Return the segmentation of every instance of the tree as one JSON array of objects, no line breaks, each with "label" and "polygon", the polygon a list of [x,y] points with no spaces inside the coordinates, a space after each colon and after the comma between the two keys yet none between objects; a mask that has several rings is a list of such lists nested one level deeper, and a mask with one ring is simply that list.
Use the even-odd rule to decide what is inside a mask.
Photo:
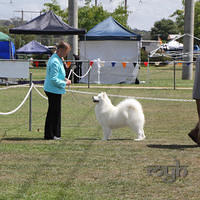
[{"label": "tree", "polygon": [[[200,25],[199,27],[200,21],[200,2],[199,1],[195,3],[195,9],[194,24],[194,35],[199,38],[200,38]],[[196,40],[195,42],[197,42]],[[199,41],[198,42],[199,44]]]},{"label": "tree", "polygon": [[35,35],[31,35],[17,34],[14,36],[13,34],[9,34],[9,29],[12,28],[22,25],[21,18],[11,18],[10,23],[8,26],[5,24],[4,23],[1,27],[0,25],[0,31],[10,36],[14,42],[15,44],[15,48],[17,49],[29,42],[35,39],[36,37]]},{"label": "tree", "polygon": [[[90,6],[85,6],[80,8],[78,13],[79,17],[78,26],[81,28],[85,28],[87,31],[94,27],[97,24],[109,16],[109,13],[105,11],[104,11],[102,6],[96,6],[88,7]],[[88,20],[89,19],[91,20]]]},{"label": "tree", "polygon": [[[184,34],[184,9],[185,1],[183,0],[182,2],[183,6],[183,10],[177,10],[169,17],[176,17],[175,22],[177,24],[178,30],[181,34]],[[200,38],[200,25],[199,27],[200,21],[200,1],[196,1],[195,3],[195,7],[194,24],[194,35],[199,38]]]},{"label": "tree", "polygon": [[124,6],[119,5],[114,11],[111,15],[114,19],[115,19],[121,24],[126,27],[130,29],[130,28],[127,23],[129,14],[131,13],[127,11]]},{"label": "tree", "polygon": [[171,34],[177,34],[178,32],[176,23],[169,19],[162,19],[162,20],[155,22],[154,26],[151,30],[151,38],[155,40],[159,39],[158,38],[159,36],[162,40],[166,41],[168,39],[168,35]]},{"label": "tree", "polygon": [[[102,5],[96,6],[90,6],[91,0],[86,0],[85,2],[85,6],[79,8],[78,15],[79,20],[78,25],[79,28],[86,28],[84,29],[89,30],[92,28],[97,24],[105,19],[110,16],[114,17],[120,23],[124,26],[128,27],[127,23],[128,17],[129,12],[126,11],[124,7],[120,5],[115,9],[113,13],[107,12],[109,11],[104,10]],[[44,5],[45,7],[43,11],[46,11],[51,10],[57,15],[61,17],[64,22],[68,23],[68,10],[62,10],[60,6],[58,4],[56,0],[52,0],[52,2],[50,3],[45,3]]]},{"label": "tree", "polygon": [[178,32],[183,34],[184,32],[184,10],[177,10],[169,17],[176,17],[175,20],[176,26],[177,24]]},{"label": "tree", "polygon": [[[103,9],[103,6],[96,6],[88,7],[90,6],[86,6],[79,8],[79,26],[80,28],[84,28],[87,30],[89,30],[102,21],[108,17],[111,16],[121,23],[122,25],[127,27],[127,24],[128,14],[122,6],[118,6],[113,13],[108,12]],[[89,19],[91,20],[88,20]]]},{"label": "tree", "polygon": [[43,12],[47,12],[47,11],[51,10],[57,15],[61,17],[64,22],[68,23],[68,11],[66,10],[62,10],[60,6],[57,1],[58,0],[52,0],[52,2],[50,3],[45,3],[44,5],[45,9],[44,7]]}]

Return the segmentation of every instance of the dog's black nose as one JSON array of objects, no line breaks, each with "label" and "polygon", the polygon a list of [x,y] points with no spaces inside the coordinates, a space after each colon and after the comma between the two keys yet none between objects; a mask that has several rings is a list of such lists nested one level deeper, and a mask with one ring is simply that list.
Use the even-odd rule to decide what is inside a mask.
[{"label": "dog's black nose", "polygon": [[95,99],[93,95],[92,99],[94,103],[95,101]]},{"label": "dog's black nose", "polygon": [[100,101],[96,99],[95,98],[93,95],[92,99],[94,100],[92,101],[96,103]]}]

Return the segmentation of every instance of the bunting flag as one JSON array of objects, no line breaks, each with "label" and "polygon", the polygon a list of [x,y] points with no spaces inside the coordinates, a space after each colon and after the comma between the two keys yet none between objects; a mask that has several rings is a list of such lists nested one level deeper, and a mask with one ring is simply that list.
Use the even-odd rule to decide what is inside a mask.
[{"label": "bunting flag", "polygon": [[122,62],[123,69],[124,68],[126,68],[127,63],[126,62]]},{"label": "bunting flag", "polygon": [[104,67],[105,61],[101,61],[100,64],[101,67]]},{"label": "bunting flag", "polygon": [[162,45],[162,41],[160,37],[159,36],[158,40],[160,44],[161,45]]},{"label": "bunting flag", "polygon": [[137,63],[133,63],[134,69],[136,67]]},{"label": "bunting flag", "polygon": [[115,67],[116,62],[111,62],[113,68],[114,67]]},{"label": "bunting flag", "polygon": [[180,66],[183,64],[181,63],[176,63]]},{"label": "bunting flag", "polygon": [[147,68],[148,65],[148,62],[144,62],[144,64]]},{"label": "bunting flag", "polygon": [[90,67],[92,67],[92,66],[94,62],[92,61],[89,62]]},{"label": "bunting flag", "polygon": [[71,62],[67,62],[67,68],[70,68],[71,64]]},{"label": "bunting flag", "polygon": [[39,61],[34,61],[36,67],[40,66],[39,65]]},{"label": "bunting flag", "polygon": [[190,66],[191,63],[187,63],[187,66]]}]

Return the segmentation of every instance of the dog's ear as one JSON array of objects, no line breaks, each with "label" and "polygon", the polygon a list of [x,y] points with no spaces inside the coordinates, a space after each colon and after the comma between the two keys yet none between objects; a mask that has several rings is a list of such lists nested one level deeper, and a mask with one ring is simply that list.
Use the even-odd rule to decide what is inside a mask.
[{"label": "dog's ear", "polygon": [[102,95],[104,99],[106,96],[106,92],[102,92],[103,95]]},{"label": "dog's ear", "polygon": [[104,98],[108,97],[107,96],[107,93],[105,91],[104,93]]}]

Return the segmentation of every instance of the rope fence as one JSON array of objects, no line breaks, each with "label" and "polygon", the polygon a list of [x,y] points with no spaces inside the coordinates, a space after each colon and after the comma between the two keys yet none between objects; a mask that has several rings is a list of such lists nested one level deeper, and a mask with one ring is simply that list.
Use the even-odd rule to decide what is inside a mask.
[{"label": "rope fence", "polygon": [[[178,99],[162,98],[144,97],[129,96],[121,95],[108,94],[108,96],[112,97],[121,98],[131,98],[145,100],[165,101],[183,102],[192,102],[195,100],[185,99]],[[25,97],[21,103],[13,110],[8,112],[0,112],[0,115],[9,115],[13,114],[19,110],[24,104],[28,98],[33,88],[35,89],[35,90],[43,99],[48,100],[48,98],[41,93],[38,89],[39,88],[43,87],[41,86],[36,86],[33,82],[27,93]],[[80,91],[76,90],[68,89],[68,92],[73,93],[75,93],[87,95],[96,95],[99,93],[91,92]],[[18,87],[16,86],[14,87],[10,86],[10,87],[3,88],[6,89],[12,88],[16,88]],[[27,87],[26,84],[24,87]],[[17,86],[20,87],[22,87],[23,86]]]},{"label": "rope fence", "polygon": [[31,91],[32,91],[33,85],[34,84],[32,84],[28,92],[23,100],[19,105],[20,106],[18,106],[13,110],[12,111],[3,113],[4,112],[0,112],[0,115],[8,115],[13,114],[19,110],[24,104],[29,96]]}]

